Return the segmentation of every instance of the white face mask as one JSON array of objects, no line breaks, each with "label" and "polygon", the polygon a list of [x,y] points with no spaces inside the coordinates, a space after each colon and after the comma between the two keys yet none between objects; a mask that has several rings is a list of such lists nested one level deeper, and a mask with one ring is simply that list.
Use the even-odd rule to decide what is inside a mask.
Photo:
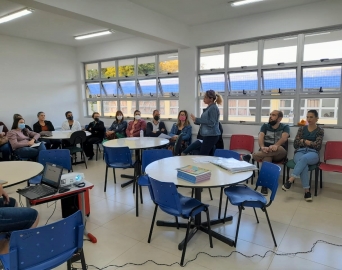
[{"label": "white face mask", "polygon": [[141,116],[139,115],[135,115],[135,119],[137,120],[141,119]]},{"label": "white face mask", "polygon": [[122,119],[123,116],[117,116],[118,121],[119,120],[123,120]]}]

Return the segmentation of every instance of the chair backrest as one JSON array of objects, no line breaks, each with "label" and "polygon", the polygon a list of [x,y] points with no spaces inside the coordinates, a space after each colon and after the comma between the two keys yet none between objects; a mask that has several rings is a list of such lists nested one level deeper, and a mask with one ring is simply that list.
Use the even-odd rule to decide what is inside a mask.
[{"label": "chair backrest", "polygon": [[51,269],[60,265],[70,259],[77,250],[83,247],[83,236],[84,228],[81,211],[77,211],[77,212],[64,219],[51,224],[36,228],[12,232],[11,235],[9,245],[9,253],[0,256],[0,258],[6,269],[15,269],[19,270],[26,269]]},{"label": "chair backrest", "polygon": [[71,134],[70,139],[70,144],[72,145],[81,144],[81,147],[86,140],[86,134],[85,132],[81,130],[82,131],[76,131]]},{"label": "chair backrest", "polygon": [[39,152],[38,158],[38,162],[42,164],[45,168],[46,161],[47,162],[58,165],[70,171],[72,168],[70,153],[69,149],[57,149],[53,150],[43,150]]},{"label": "chair backrest", "polygon": [[170,208],[174,214],[175,215],[181,215],[182,212],[181,205],[178,192],[176,187],[174,183],[168,182],[162,182],[154,179],[150,177],[149,179],[150,181],[150,185],[152,189],[154,198],[154,202],[163,210],[170,212]]},{"label": "chair backrest", "polygon": [[176,156],[180,155],[182,153],[180,153],[182,141],[183,134],[181,133],[178,137],[175,143],[173,150],[173,155]]},{"label": "chair backrest", "polygon": [[264,161],[261,168],[256,185],[256,187],[260,186],[270,188],[271,192],[270,200],[273,201],[277,191],[278,187],[278,182],[280,174],[281,169],[278,165],[268,162]]},{"label": "chair backrest", "polygon": [[335,159],[342,159],[342,141],[328,141],[325,146],[324,159],[324,161]]},{"label": "chair backrest", "polygon": [[251,153],[253,153],[254,149],[254,136],[248,135],[237,134],[233,134],[231,137],[230,141],[230,145],[229,149],[232,150],[246,150],[250,152]]},{"label": "chair backrest", "polygon": [[129,151],[129,147],[104,147],[104,153],[105,161],[107,165],[114,163],[133,164],[130,149]]},{"label": "chair backrest", "polygon": [[173,156],[172,151],[165,149],[154,149],[150,150],[147,150],[143,151],[142,156],[142,172],[145,173],[145,170],[146,166],[155,161],[165,158],[171,157]]},{"label": "chair backrest", "polygon": [[218,157],[227,158],[233,158],[239,160],[240,160],[240,154],[234,151],[225,149],[216,149],[215,154],[214,152],[214,156]]}]

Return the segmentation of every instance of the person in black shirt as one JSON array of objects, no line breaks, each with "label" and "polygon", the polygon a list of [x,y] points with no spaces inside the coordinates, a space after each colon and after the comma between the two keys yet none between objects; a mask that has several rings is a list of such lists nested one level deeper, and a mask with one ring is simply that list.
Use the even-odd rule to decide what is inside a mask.
[{"label": "person in black shirt", "polygon": [[94,154],[93,148],[93,144],[101,143],[104,137],[105,131],[105,129],[104,122],[99,120],[100,115],[97,111],[92,114],[92,119],[93,117],[94,121],[90,122],[86,130],[87,131],[91,132],[91,135],[87,137],[87,139],[84,145],[84,151],[86,155],[89,159],[90,160],[93,158]]},{"label": "person in black shirt", "polygon": [[158,110],[154,110],[153,113],[153,121],[147,123],[146,132],[146,136],[149,137],[157,137],[162,133],[166,134],[167,136],[167,130],[165,126],[164,122],[160,121],[160,114]]},{"label": "person in black shirt", "polygon": [[51,140],[47,138],[43,138],[44,136],[43,132],[50,132],[55,131],[55,129],[53,125],[50,121],[45,120],[45,113],[43,112],[38,112],[37,117],[38,117],[38,121],[33,125],[33,131],[41,134],[41,140],[45,142],[46,149],[56,149],[60,146],[61,142],[60,140]]}]

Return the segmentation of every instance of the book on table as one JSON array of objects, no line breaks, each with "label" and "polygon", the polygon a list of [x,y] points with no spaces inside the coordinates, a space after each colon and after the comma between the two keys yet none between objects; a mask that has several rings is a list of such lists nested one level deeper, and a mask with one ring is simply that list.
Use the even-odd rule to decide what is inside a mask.
[{"label": "book on table", "polygon": [[249,171],[257,170],[257,167],[253,164],[249,163],[245,161],[240,161],[233,158],[218,158],[209,162],[211,162],[211,163],[230,171],[230,172],[235,173]]},{"label": "book on table", "polygon": [[177,177],[190,182],[195,183],[201,182],[204,181],[209,180],[211,176],[211,171],[207,169],[201,168],[196,166],[188,165],[189,166],[182,167],[177,169]]}]

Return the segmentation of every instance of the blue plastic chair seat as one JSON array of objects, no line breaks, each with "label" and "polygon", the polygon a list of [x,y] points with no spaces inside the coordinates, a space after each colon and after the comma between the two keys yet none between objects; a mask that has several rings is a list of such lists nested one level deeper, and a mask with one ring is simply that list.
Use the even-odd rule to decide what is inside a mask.
[{"label": "blue plastic chair seat", "polygon": [[129,163],[123,163],[117,162],[115,163],[110,163],[109,162],[108,167],[115,168],[132,168],[132,165]]},{"label": "blue plastic chair seat", "polygon": [[260,193],[252,189],[247,186],[239,185],[235,185],[237,186],[231,186],[225,189],[224,191],[228,198],[231,204],[236,206],[243,205],[241,206],[254,207],[261,208],[267,204],[267,201],[265,197]]},{"label": "blue plastic chair seat", "polygon": [[149,183],[149,177],[146,175],[141,175],[140,177],[139,175],[138,181],[138,185],[143,186],[147,186],[151,185]]}]

